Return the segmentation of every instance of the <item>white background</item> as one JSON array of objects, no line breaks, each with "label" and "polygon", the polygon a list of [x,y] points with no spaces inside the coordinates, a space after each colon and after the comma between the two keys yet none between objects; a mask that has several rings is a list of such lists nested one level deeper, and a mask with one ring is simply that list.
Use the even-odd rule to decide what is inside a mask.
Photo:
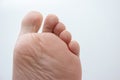
[{"label": "white background", "polygon": [[83,75],[83,80],[120,80],[120,0],[0,0],[0,80],[12,80],[12,66],[13,50],[16,39],[20,29],[20,23],[25,14],[27,14],[29,11],[34,10],[41,12],[44,16],[44,18],[47,14],[52,13],[56,14],[60,19],[60,21],[64,23],[67,27],[67,28],[72,34],[74,39],[78,41],[80,43],[81,47],[81,56]]}]

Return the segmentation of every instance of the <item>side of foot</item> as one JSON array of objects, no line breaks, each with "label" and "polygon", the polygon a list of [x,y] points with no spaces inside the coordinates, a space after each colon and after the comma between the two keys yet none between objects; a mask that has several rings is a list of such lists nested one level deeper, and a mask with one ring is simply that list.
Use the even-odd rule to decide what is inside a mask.
[{"label": "side of foot", "polygon": [[67,30],[66,32],[65,27],[63,23],[59,22],[58,18],[54,15],[48,15],[45,20],[43,27],[42,33],[37,33],[41,25],[42,21],[42,15],[38,12],[30,12],[23,20],[21,29],[20,34],[16,43],[16,45],[14,51],[14,60],[13,65],[14,63],[13,74],[13,80],[81,80],[81,66],[79,58],[79,44],[75,41],[71,41],[71,35]]}]

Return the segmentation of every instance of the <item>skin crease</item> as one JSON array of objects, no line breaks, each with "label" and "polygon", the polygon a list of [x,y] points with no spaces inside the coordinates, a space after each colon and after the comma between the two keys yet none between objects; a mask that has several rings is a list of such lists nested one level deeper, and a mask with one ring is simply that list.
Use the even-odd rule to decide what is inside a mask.
[{"label": "skin crease", "polygon": [[[26,31],[24,29],[24,31],[20,33],[22,33],[22,35],[19,36],[16,43],[14,51],[14,59],[13,76],[13,80],[81,80],[81,66],[79,57],[73,53],[76,50],[73,48],[69,48],[69,45],[68,45],[71,41],[71,35],[68,34],[71,34],[65,31],[61,32],[60,37],[58,36],[58,32],[56,36],[54,33],[49,32],[35,33],[25,33]],[[67,37],[67,38],[61,35],[65,34]],[[63,30],[65,29],[63,26],[61,30]],[[70,47],[75,44],[72,44],[71,42]],[[24,25],[26,23],[25,21]],[[28,21],[27,25],[29,23]],[[40,28],[35,28],[38,29]],[[78,49],[77,51],[79,52]],[[24,32],[25,34],[23,34]]]}]

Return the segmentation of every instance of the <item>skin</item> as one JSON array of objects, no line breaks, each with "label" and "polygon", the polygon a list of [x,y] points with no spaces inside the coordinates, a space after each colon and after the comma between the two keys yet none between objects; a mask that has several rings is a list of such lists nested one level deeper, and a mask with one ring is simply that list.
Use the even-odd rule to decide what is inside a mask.
[{"label": "skin", "polygon": [[43,17],[42,16],[39,12],[31,11],[33,12],[29,12],[24,18],[21,25],[21,30],[17,40],[16,43],[14,50],[13,75],[13,80],[81,80],[82,74],[81,65],[79,57],[80,48],[78,43],[76,41],[72,41],[70,32],[69,32],[65,29],[65,25],[58,20],[57,16],[51,14],[47,16],[44,23],[43,28],[41,33],[37,33],[41,25]]}]

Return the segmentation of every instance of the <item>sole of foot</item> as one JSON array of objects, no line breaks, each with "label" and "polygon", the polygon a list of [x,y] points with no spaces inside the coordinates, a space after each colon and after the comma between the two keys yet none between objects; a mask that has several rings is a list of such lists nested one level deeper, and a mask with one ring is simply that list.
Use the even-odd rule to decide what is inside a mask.
[{"label": "sole of foot", "polygon": [[13,72],[13,80],[81,80],[81,66],[79,57],[80,49],[79,44],[75,41],[70,40],[72,39],[70,32],[69,32],[65,29],[65,25],[59,21],[58,17],[52,14],[48,15],[45,20],[42,31],[41,33],[38,33],[39,28],[40,29],[42,22],[43,18],[41,14],[38,12],[32,11],[25,16],[22,22],[20,34],[16,43],[16,45],[14,51],[14,60],[13,65],[14,63]]}]

